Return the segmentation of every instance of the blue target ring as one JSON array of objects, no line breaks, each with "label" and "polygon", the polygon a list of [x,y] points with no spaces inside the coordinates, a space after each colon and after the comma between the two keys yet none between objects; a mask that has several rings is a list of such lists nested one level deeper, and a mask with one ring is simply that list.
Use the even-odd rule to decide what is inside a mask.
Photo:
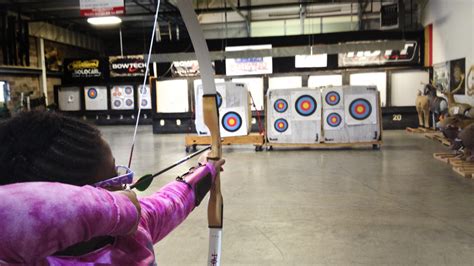
[{"label": "blue target ring", "polygon": [[334,106],[338,104],[340,102],[341,98],[338,92],[332,91],[330,91],[330,92],[326,94],[325,100],[328,105]]},{"label": "blue target ring", "polygon": [[132,106],[133,104],[133,100],[129,99],[127,99],[125,103],[126,103],[127,106]]},{"label": "blue target ring", "polygon": [[125,92],[127,95],[131,95],[133,90],[131,87],[127,87],[125,88]]},{"label": "blue target ring", "polygon": [[281,133],[285,132],[288,128],[288,124],[287,120],[280,118],[281,119],[277,119],[274,123],[274,127],[277,132]]},{"label": "blue target ring", "polygon": [[222,117],[222,121],[221,122],[224,129],[230,132],[235,132],[239,130],[241,128],[242,124],[242,119],[240,115],[238,113],[234,112],[228,112]]},{"label": "blue target ring", "polygon": [[121,101],[119,100],[115,100],[114,103],[115,108],[116,107],[120,107],[121,105]]},{"label": "blue target ring", "polygon": [[312,96],[308,95],[304,95],[299,97],[296,101],[296,109],[297,113],[303,116],[309,116],[313,114],[316,110],[317,106],[317,104],[315,100]]},{"label": "blue target ring", "polygon": [[218,91],[217,93],[217,104],[218,108],[220,108],[222,104],[222,97],[220,93]]},{"label": "blue target ring", "polygon": [[277,111],[279,113],[284,113],[288,108],[288,104],[286,100],[282,99],[279,99],[275,101],[274,106],[275,111]]},{"label": "blue target ring", "polygon": [[97,98],[97,90],[94,88],[90,88],[89,90],[88,88],[87,94],[89,98],[93,99]]},{"label": "blue target ring", "polygon": [[329,126],[333,127],[337,127],[341,124],[342,120],[341,116],[337,113],[330,113],[327,117],[326,121]]},{"label": "blue target ring", "polygon": [[349,112],[352,117],[357,120],[363,120],[367,118],[371,115],[372,111],[372,107],[369,101],[365,99],[361,98],[359,98],[352,101],[349,107]]}]

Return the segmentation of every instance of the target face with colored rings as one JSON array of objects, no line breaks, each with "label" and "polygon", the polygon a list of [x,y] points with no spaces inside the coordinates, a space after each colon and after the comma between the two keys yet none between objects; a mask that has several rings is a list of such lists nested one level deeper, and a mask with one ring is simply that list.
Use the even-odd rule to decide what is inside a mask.
[{"label": "target face with colored rings", "polygon": [[133,105],[133,101],[131,99],[127,99],[125,103],[126,103],[127,106],[132,106]]},{"label": "target face with colored rings", "polygon": [[142,99],[141,104],[143,106],[147,106],[148,102],[146,101],[148,100]]},{"label": "target face with colored rings", "polygon": [[116,107],[120,107],[121,105],[121,101],[119,100],[115,100],[114,103],[115,108]]},{"label": "target face with colored rings", "polygon": [[88,97],[92,99],[95,99],[97,96],[97,90],[94,88],[90,88],[87,92]]},{"label": "target face with colored rings", "polygon": [[365,99],[359,98],[352,101],[349,107],[349,112],[352,117],[357,120],[363,120],[367,118],[371,115],[372,111],[372,107],[369,101]]},{"label": "target face with colored rings", "polygon": [[327,117],[326,121],[329,126],[333,127],[337,127],[341,124],[342,120],[341,116],[337,113],[330,113]]},{"label": "target face with colored rings", "polygon": [[288,128],[288,122],[284,119],[277,119],[274,123],[274,127],[277,132],[281,133],[285,132]]},{"label": "target face with colored rings", "polygon": [[222,104],[222,97],[220,93],[218,91],[217,93],[217,102],[218,108],[220,108]]},{"label": "target face with colored rings", "polygon": [[240,115],[238,113],[234,112],[227,112],[223,117],[221,122],[224,129],[230,132],[235,132],[241,128],[242,124],[242,119]]},{"label": "target face with colored rings", "polygon": [[282,99],[279,99],[275,101],[274,106],[275,111],[279,112],[277,113],[282,113],[286,111],[288,108],[288,104],[286,100]]},{"label": "target face with colored rings", "polygon": [[127,95],[131,95],[133,90],[131,87],[127,87],[125,88],[125,92]]},{"label": "target face with colored rings", "polygon": [[339,93],[334,91],[330,91],[332,92],[327,93],[325,99],[326,103],[332,106],[337,105],[340,101],[341,98],[340,97]]},{"label": "target face with colored rings", "polygon": [[305,116],[309,116],[313,114],[316,110],[317,106],[317,104],[315,100],[312,96],[307,95],[303,95],[298,98],[296,102],[296,110],[300,115]]}]

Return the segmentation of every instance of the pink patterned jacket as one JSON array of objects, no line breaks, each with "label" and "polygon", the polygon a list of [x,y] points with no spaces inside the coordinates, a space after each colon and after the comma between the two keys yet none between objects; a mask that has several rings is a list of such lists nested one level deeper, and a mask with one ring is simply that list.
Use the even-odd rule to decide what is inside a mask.
[{"label": "pink patterned jacket", "polygon": [[[216,174],[213,166],[209,164],[198,168],[186,177],[187,183],[173,181],[149,197],[140,198],[141,212],[137,231],[130,235],[126,235],[137,223],[137,211],[125,195],[113,195],[89,186],[78,187],[55,183],[22,183],[4,186],[0,186],[0,223],[2,228],[0,234],[0,264],[17,265],[156,265],[153,245],[163,238],[181,223],[195,207],[194,187],[203,177],[211,175],[214,180]],[[116,236],[114,242],[90,253],[78,257],[58,256],[50,255],[72,245],[102,235]],[[14,212],[5,206],[16,206]],[[58,200],[51,202],[51,196]],[[79,201],[72,205],[71,201]],[[112,210],[109,206],[116,206]]]}]

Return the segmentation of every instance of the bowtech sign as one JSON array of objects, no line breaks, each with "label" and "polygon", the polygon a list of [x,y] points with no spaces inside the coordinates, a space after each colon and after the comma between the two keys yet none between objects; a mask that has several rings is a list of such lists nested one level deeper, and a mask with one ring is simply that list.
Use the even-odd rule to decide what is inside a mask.
[{"label": "bowtech sign", "polygon": [[143,55],[137,55],[135,56],[121,56],[109,57],[109,61],[110,75],[112,77],[126,77],[143,76],[145,75],[146,65]]}]

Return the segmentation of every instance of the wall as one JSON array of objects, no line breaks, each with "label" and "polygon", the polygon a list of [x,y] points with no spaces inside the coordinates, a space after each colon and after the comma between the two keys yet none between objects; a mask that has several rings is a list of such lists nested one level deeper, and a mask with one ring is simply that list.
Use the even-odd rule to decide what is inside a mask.
[{"label": "wall", "polygon": [[[474,1],[470,0],[429,0],[423,10],[423,14],[422,21],[424,26],[433,24],[433,64],[439,63],[455,59],[466,58],[466,72],[474,62],[474,36],[473,32],[474,22]],[[466,102],[474,105],[474,97],[460,96],[457,100],[462,102]]]}]

